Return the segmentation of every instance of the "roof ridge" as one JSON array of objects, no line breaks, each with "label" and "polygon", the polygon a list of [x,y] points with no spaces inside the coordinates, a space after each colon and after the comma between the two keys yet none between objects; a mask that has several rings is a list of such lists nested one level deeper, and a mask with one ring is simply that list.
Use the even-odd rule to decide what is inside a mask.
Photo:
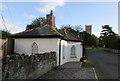
[{"label": "roof ridge", "polygon": [[37,28],[34,28],[27,30],[22,31],[18,33],[12,34],[13,35],[14,35],[27,32],[32,31],[34,29],[36,29],[40,27],[35,27]]},{"label": "roof ridge", "polygon": [[34,30],[40,28],[40,29],[45,27],[47,25],[42,26],[44,27],[39,27],[41,26],[38,27],[27,30],[22,31],[18,33],[12,34],[13,35],[24,33]]},{"label": "roof ridge", "polygon": [[46,36],[52,36],[63,37],[63,35],[59,32],[57,31],[59,30],[54,30],[49,26],[45,25],[45,26],[34,28],[29,30],[23,31],[19,33],[14,34],[14,36],[12,33],[11,37],[19,37],[17,38],[22,37],[38,37],[43,36],[41,37]]}]

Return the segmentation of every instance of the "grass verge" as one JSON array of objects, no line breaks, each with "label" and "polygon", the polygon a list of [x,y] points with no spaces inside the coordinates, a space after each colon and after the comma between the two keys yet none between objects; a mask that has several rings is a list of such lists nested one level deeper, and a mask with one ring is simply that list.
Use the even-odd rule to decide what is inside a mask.
[{"label": "grass verge", "polygon": [[83,62],[81,66],[83,68],[92,68],[94,66],[92,64],[87,62]]}]

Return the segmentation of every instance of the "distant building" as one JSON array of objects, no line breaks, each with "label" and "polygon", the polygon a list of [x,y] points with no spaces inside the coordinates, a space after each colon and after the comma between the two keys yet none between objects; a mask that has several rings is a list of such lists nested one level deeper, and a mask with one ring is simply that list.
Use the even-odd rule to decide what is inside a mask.
[{"label": "distant building", "polygon": [[92,34],[92,25],[85,25],[85,31],[90,34]]}]

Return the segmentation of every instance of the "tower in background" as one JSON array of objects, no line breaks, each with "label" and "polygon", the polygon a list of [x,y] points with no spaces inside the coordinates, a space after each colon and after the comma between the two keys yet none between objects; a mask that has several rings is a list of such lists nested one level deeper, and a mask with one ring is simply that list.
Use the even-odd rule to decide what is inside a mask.
[{"label": "tower in background", "polygon": [[85,25],[85,31],[90,34],[92,34],[92,25]]}]

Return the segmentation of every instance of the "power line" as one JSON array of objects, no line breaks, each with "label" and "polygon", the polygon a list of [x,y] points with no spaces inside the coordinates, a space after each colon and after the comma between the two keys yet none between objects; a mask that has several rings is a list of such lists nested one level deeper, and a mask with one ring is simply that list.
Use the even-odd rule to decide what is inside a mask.
[{"label": "power line", "polygon": [[8,11],[11,21],[12,24],[14,24],[14,23],[11,11],[9,6],[6,2],[6,4]]},{"label": "power line", "polygon": [[3,22],[4,26],[6,31],[8,31],[7,27],[6,26],[4,18],[2,14],[1,15]]}]

